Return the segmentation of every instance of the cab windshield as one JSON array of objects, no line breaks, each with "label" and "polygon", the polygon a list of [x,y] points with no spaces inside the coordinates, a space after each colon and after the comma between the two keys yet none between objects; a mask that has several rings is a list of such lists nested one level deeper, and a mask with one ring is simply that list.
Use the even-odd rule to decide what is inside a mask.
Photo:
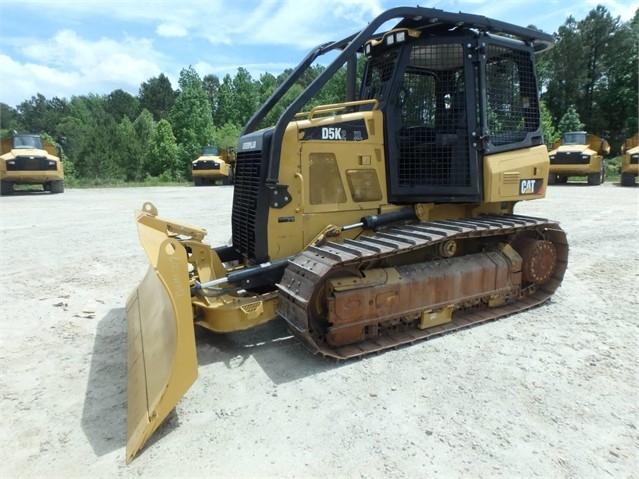
[{"label": "cab windshield", "polygon": [[13,137],[13,149],[43,149],[42,141],[40,137],[36,135],[17,135]]},{"label": "cab windshield", "polygon": [[219,151],[218,147],[212,146],[204,146],[202,149],[202,154],[205,155],[213,155],[215,156],[219,154]]},{"label": "cab windshield", "polygon": [[586,139],[586,132],[569,132],[564,134],[563,141],[563,145],[583,145],[587,144]]}]

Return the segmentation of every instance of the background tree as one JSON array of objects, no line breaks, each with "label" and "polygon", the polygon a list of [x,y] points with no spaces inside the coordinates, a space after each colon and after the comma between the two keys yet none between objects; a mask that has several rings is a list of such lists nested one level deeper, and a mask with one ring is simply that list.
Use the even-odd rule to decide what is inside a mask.
[{"label": "background tree", "polygon": [[274,75],[267,72],[261,75],[259,81],[257,85],[258,95],[258,102],[260,105],[265,102],[281,83]]},{"label": "background tree", "polygon": [[218,77],[212,74],[208,74],[203,77],[202,81],[202,85],[211,106],[211,115],[214,120],[215,117],[215,112],[218,106],[218,94],[220,85],[220,81]]},{"label": "background tree", "polygon": [[0,103],[0,130],[16,130],[21,129],[19,126],[20,116],[17,110],[4,103]]},{"label": "background tree", "polygon": [[160,120],[152,133],[144,169],[149,176],[156,177],[164,175],[166,179],[175,179],[179,176],[180,170],[178,159],[178,147],[170,123],[166,120]]},{"label": "background tree", "polygon": [[262,128],[275,125],[285,110],[303,91],[302,85],[294,84],[289,90],[271,110],[267,114],[259,125],[260,128]]},{"label": "background tree", "polygon": [[[327,82],[308,103],[304,109],[309,110],[315,106],[329,104],[345,102],[346,98],[346,91],[345,87],[346,83],[346,65],[343,65]],[[325,67],[319,65],[312,71],[315,76],[313,80],[325,70]]]},{"label": "background tree", "polygon": [[115,122],[121,122],[126,116],[131,122],[135,120],[141,111],[139,99],[120,89],[118,89],[106,96],[104,107],[106,112],[114,117]]},{"label": "background tree", "polygon": [[549,150],[552,149],[552,146],[554,143],[560,136],[553,124],[552,117],[548,109],[543,101],[541,101],[540,104],[542,123],[542,129],[544,136],[544,141]]},{"label": "background tree", "polygon": [[203,145],[211,144],[214,139],[214,130],[211,115],[211,107],[206,93],[203,88],[202,81],[194,68],[190,67],[181,71],[179,82],[181,91],[176,100],[170,115],[170,121],[179,149],[178,154],[181,174],[181,178],[190,178],[191,168],[191,162],[199,153]]},{"label": "background tree", "polygon": [[69,111],[68,115],[64,117],[58,126],[58,130],[61,138],[64,142],[63,146],[70,162],[74,164],[76,175],[80,178],[84,178],[89,177],[89,169],[86,163],[85,150],[89,148],[91,143],[91,138],[92,108],[90,106],[93,101],[98,101],[97,97],[93,96],[87,97],[73,97],[69,103]]},{"label": "background tree", "polygon": [[57,125],[68,112],[68,102],[64,99],[60,99],[55,97],[51,100],[47,100],[42,94],[38,93],[29,100],[25,101],[18,105],[17,110],[20,116],[20,125],[25,132],[40,133],[47,132],[54,138],[58,136]]},{"label": "background tree", "polygon": [[129,119],[127,115],[122,120],[117,126],[117,133],[114,139],[115,143],[114,147],[117,152],[115,159],[119,174],[122,175],[125,181],[135,181],[138,176],[140,164],[140,154],[142,150],[134,131],[133,123]]},{"label": "background tree", "polygon": [[548,63],[547,71],[549,79],[546,92],[544,98],[555,122],[560,119],[571,105],[576,105],[583,92],[583,86],[585,82],[585,66],[583,46],[579,37],[577,23],[571,15],[555,34],[556,43],[553,48],[542,56]]},{"label": "background tree", "polygon": [[139,158],[137,158],[136,163],[138,165],[136,174],[135,181],[144,181],[146,174],[144,168],[150,148],[151,142],[156,126],[151,113],[147,109],[143,109],[138,117],[133,124],[135,136],[136,136],[139,146]]},{"label": "background tree", "polygon": [[258,89],[249,72],[241,67],[237,69],[237,73],[232,82],[232,115],[230,119],[231,122],[238,125],[245,125],[249,119],[253,116],[258,107]]},{"label": "background tree", "polygon": [[559,122],[558,126],[559,136],[562,136],[564,133],[574,131],[582,131],[585,125],[581,121],[578,113],[573,105],[571,105],[566,112],[562,117]]},{"label": "background tree", "polygon": [[64,173],[65,179],[68,180],[75,177],[76,175],[73,163],[70,162],[65,152],[63,145],[58,142],[54,137],[47,133],[42,133],[42,138],[56,145],[57,155],[63,163]]},{"label": "background tree", "polygon": [[233,94],[232,77],[228,74],[224,76],[224,77],[219,87],[218,92],[216,109],[214,111],[214,125],[222,125],[229,122],[233,122],[234,118],[234,114],[233,110],[234,106],[233,101]]},{"label": "background tree", "polygon": [[102,108],[95,111],[90,124],[90,141],[87,145],[83,153],[86,159],[85,168],[85,176],[89,178],[102,179],[121,181],[126,179],[126,175],[120,160],[122,153],[118,148],[119,144],[117,140],[118,136],[118,125],[113,117],[105,111],[102,103]]},{"label": "background tree", "polygon": [[157,77],[152,78],[140,85],[139,93],[140,109],[146,108],[153,116],[156,122],[162,119],[168,119],[171,110],[174,104],[177,94],[173,89],[170,80],[162,73]]},{"label": "background tree", "polygon": [[635,133],[639,132],[638,96],[639,92],[639,46],[638,38],[639,26],[639,10],[637,10],[632,20],[620,25],[609,38],[610,47],[607,54],[603,59],[607,74],[597,91],[597,101],[601,107],[599,113],[603,130],[609,130],[611,138],[618,139],[618,144]]},{"label": "background tree", "polygon": [[221,148],[225,148],[232,147],[236,148],[237,146],[241,131],[241,127],[232,123],[227,123],[219,128],[215,128],[214,140],[214,144]]},{"label": "background tree", "polygon": [[589,13],[586,18],[578,23],[579,35],[582,46],[585,75],[582,94],[578,101],[577,108],[589,132],[601,134],[607,127],[603,113],[609,107],[598,100],[600,92],[604,89],[609,77],[610,64],[609,59],[614,55],[613,50],[616,45],[614,32],[619,29],[619,20],[612,17],[605,7],[599,5]]},{"label": "background tree", "polygon": [[632,130],[636,131],[638,112],[637,94],[638,88],[637,73],[638,69],[637,48],[638,36],[637,9],[632,21],[623,23],[617,18],[613,19],[605,7],[599,6],[594,9],[579,23],[570,17],[556,36],[557,42],[544,61],[548,60],[550,74],[547,88],[543,96],[556,123],[565,114],[569,105],[573,105],[583,121],[585,130],[606,137],[611,145],[612,151],[616,151]]},{"label": "background tree", "polygon": [[66,139],[66,150],[75,167],[78,177],[92,179],[124,180],[126,176],[119,161],[118,140],[118,125],[113,116],[105,110],[106,96],[91,95],[74,97],[70,104],[71,115],[65,119],[59,129]]}]

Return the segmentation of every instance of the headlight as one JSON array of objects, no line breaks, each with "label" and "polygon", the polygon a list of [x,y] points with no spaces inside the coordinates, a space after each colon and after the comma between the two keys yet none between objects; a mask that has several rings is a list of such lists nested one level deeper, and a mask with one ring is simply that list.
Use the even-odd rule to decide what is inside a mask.
[{"label": "headlight", "polygon": [[55,166],[56,163],[54,162],[56,161],[48,160],[48,166]]},{"label": "headlight", "polygon": [[550,155],[550,160],[554,160],[555,159],[555,155]]},{"label": "headlight", "polygon": [[582,160],[588,160],[590,159],[590,155],[581,155]]}]

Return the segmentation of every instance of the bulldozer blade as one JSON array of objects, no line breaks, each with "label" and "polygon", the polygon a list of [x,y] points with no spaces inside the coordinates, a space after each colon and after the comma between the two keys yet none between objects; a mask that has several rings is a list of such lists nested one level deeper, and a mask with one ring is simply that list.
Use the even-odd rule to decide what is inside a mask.
[{"label": "bulldozer blade", "polygon": [[144,279],[127,300],[128,375],[127,380],[128,398],[126,459],[128,464],[171,411],[197,378],[197,358],[188,273],[187,254],[183,246],[176,240],[144,221],[145,215],[138,215],[138,227],[140,238],[151,264]]}]

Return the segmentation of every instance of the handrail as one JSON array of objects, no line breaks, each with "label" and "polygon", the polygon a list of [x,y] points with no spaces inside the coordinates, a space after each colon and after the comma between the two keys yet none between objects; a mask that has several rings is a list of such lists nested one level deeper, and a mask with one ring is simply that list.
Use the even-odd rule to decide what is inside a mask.
[{"label": "handrail", "polygon": [[314,115],[320,113],[326,113],[332,111],[340,111],[348,108],[352,106],[357,106],[369,104],[373,104],[373,110],[378,109],[379,103],[377,99],[369,99],[365,100],[359,100],[348,102],[338,103],[334,104],[320,105],[312,108],[307,119],[312,120]]},{"label": "handrail", "polygon": [[295,113],[294,118],[305,117],[309,120],[312,120],[315,114],[322,113],[326,113],[330,111],[340,111],[353,106],[358,106],[372,104],[372,109],[376,111],[379,107],[379,103],[377,99],[369,99],[365,100],[361,100],[316,106],[309,111]]}]

